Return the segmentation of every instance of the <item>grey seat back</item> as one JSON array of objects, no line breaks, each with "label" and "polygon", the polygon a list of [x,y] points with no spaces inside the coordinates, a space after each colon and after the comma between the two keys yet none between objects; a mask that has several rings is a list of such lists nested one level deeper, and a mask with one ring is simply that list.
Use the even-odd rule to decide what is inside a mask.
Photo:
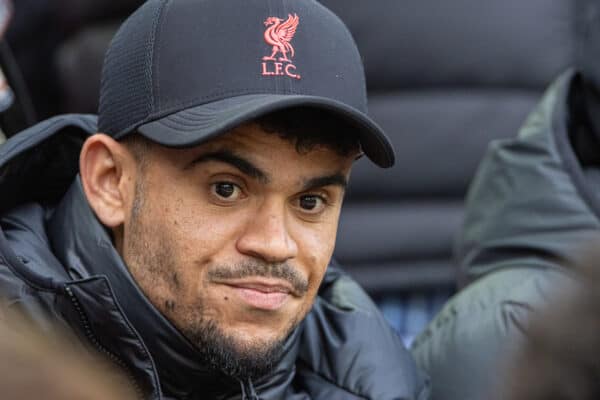
[{"label": "grey seat back", "polygon": [[576,25],[573,0],[509,0],[489,2],[477,0],[456,0],[449,2],[434,0],[322,0],[326,5],[346,22],[364,58],[372,117],[385,129],[395,145],[397,163],[392,170],[380,170],[365,161],[359,162],[355,169],[342,217],[335,256],[372,294],[407,290],[430,290],[441,287],[454,287],[455,271],[452,261],[453,239],[462,222],[464,194],[487,145],[492,139],[514,136],[549,82],[572,64]]}]

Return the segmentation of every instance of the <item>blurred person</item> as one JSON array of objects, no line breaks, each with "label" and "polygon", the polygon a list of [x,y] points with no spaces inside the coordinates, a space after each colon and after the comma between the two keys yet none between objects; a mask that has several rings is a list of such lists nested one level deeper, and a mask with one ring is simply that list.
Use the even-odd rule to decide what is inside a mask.
[{"label": "blurred person", "polygon": [[[23,74],[37,114],[42,119],[58,114],[65,109],[59,71],[61,66],[56,64],[56,55],[62,45],[80,32],[93,26],[106,23],[111,24],[120,22],[144,2],[141,0],[19,0],[14,3],[14,18],[7,33],[7,41]],[[95,85],[89,74],[81,79],[80,85]]]},{"label": "blurred person", "polygon": [[584,261],[574,267],[575,274],[572,281],[566,281],[539,314],[532,315],[532,320],[525,328],[526,336],[522,348],[510,362],[507,370],[508,378],[506,384],[509,389],[508,400],[595,400],[600,398],[600,361],[598,357],[600,353],[600,270],[596,264],[600,253],[597,249],[588,255]]},{"label": "blurred person", "polygon": [[5,34],[7,30],[12,23],[13,9],[12,1],[6,0],[0,0],[0,145],[8,137],[13,135],[19,131],[35,123],[35,115],[28,91],[12,52],[5,40]]},{"label": "blurred person", "polygon": [[53,6],[55,14],[62,29],[68,33],[73,33],[86,28],[90,25],[104,21],[117,22],[125,18],[143,4],[145,0],[121,0],[117,2],[110,0],[55,0]]},{"label": "blurred person", "polygon": [[136,399],[137,395],[126,383],[126,379],[117,371],[112,370],[113,366],[99,356],[73,346],[72,341],[67,339],[67,335],[63,336],[58,334],[58,330],[52,333],[39,331],[16,313],[5,319],[0,317],[0,392],[3,400],[31,400],[35,399],[54,400],[118,400]]},{"label": "blurred person", "polygon": [[524,330],[531,315],[545,308],[569,274],[564,265],[572,265],[579,256],[582,244],[600,237],[600,97],[600,2],[579,0],[574,9],[578,10],[578,48],[576,68],[565,72],[551,85],[520,131],[518,137],[492,142],[471,186],[467,199],[465,221],[457,246],[457,256],[466,287],[452,298],[412,345],[412,352],[418,363],[432,378],[432,399],[457,400],[478,400],[486,397],[490,387],[497,388],[499,397],[506,398],[501,371],[505,366],[507,355],[515,351],[526,336]]},{"label": "blurred person", "polygon": [[44,118],[56,114],[59,110],[60,101],[56,70],[53,61],[54,53],[66,36],[62,29],[56,16],[54,4],[57,0],[19,0],[13,2],[14,8],[13,19],[6,34],[6,40],[13,52],[16,61],[22,73],[32,100],[37,116]]},{"label": "blurred person", "polygon": [[336,16],[313,0],[283,1],[149,0],[123,24],[107,52],[102,77],[99,116],[71,115],[52,118],[13,137],[0,150],[0,304],[21,309],[40,327],[58,321],[126,371],[130,382],[147,399],[427,399],[427,383],[397,336],[362,289],[331,262],[340,210],[353,162],[363,154],[383,168],[394,164],[393,150],[383,131],[366,115],[366,94],[362,61],[351,36]]},{"label": "blurred person", "polygon": [[103,57],[113,36],[125,18],[142,4],[144,0],[122,0],[117,2],[110,0],[63,0],[55,2],[56,13],[61,27],[66,33],[65,39],[61,42],[53,55],[53,62],[57,74],[56,78],[59,84],[60,106],[61,111],[67,113],[95,113],[98,108],[98,95],[100,91],[100,80]]}]

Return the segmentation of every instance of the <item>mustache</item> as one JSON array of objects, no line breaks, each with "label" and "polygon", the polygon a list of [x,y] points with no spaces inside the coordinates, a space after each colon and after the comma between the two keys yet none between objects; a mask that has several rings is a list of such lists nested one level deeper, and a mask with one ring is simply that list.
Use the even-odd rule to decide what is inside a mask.
[{"label": "mustache", "polygon": [[308,280],[292,266],[287,263],[278,263],[272,264],[255,261],[249,261],[238,264],[230,265],[221,265],[210,269],[207,273],[209,279],[222,280],[241,279],[251,277],[260,277],[281,279],[289,283],[296,292],[301,295],[305,294],[308,289]]}]

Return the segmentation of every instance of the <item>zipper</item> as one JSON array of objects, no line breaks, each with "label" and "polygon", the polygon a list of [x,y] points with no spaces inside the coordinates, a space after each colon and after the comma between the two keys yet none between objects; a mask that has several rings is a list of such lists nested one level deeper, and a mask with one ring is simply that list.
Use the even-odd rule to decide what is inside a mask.
[{"label": "zipper", "polygon": [[141,400],[145,400],[141,386],[138,383],[130,369],[123,360],[107,349],[97,340],[92,330],[88,319],[80,305],[79,301],[73,293],[71,288],[67,286],[65,290],[79,315],[81,321],[87,338],[90,342],[98,351],[109,359],[125,373],[126,377],[131,384],[136,393],[136,397]]},{"label": "zipper", "polygon": [[242,400],[260,400],[256,392],[251,379],[249,377],[248,380],[245,382],[241,380],[240,381]]}]

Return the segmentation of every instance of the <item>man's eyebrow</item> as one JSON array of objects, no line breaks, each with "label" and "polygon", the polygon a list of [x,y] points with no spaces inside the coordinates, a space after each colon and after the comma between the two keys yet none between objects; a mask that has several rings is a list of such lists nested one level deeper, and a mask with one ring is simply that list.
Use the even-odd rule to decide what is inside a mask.
[{"label": "man's eyebrow", "polygon": [[333,185],[338,186],[345,190],[347,186],[348,182],[346,176],[341,173],[337,173],[331,175],[313,178],[306,181],[303,186],[303,191],[307,191],[309,190]]},{"label": "man's eyebrow", "polygon": [[192,167],[201,163],[212,161],[217,161],[229,164],[245,174],[263,183],[268,183],[269,179],[268,175],[249,161],[229,150],[219,150],[217,151],[205,153],[200,155],[191,162],[187,167]]}]

